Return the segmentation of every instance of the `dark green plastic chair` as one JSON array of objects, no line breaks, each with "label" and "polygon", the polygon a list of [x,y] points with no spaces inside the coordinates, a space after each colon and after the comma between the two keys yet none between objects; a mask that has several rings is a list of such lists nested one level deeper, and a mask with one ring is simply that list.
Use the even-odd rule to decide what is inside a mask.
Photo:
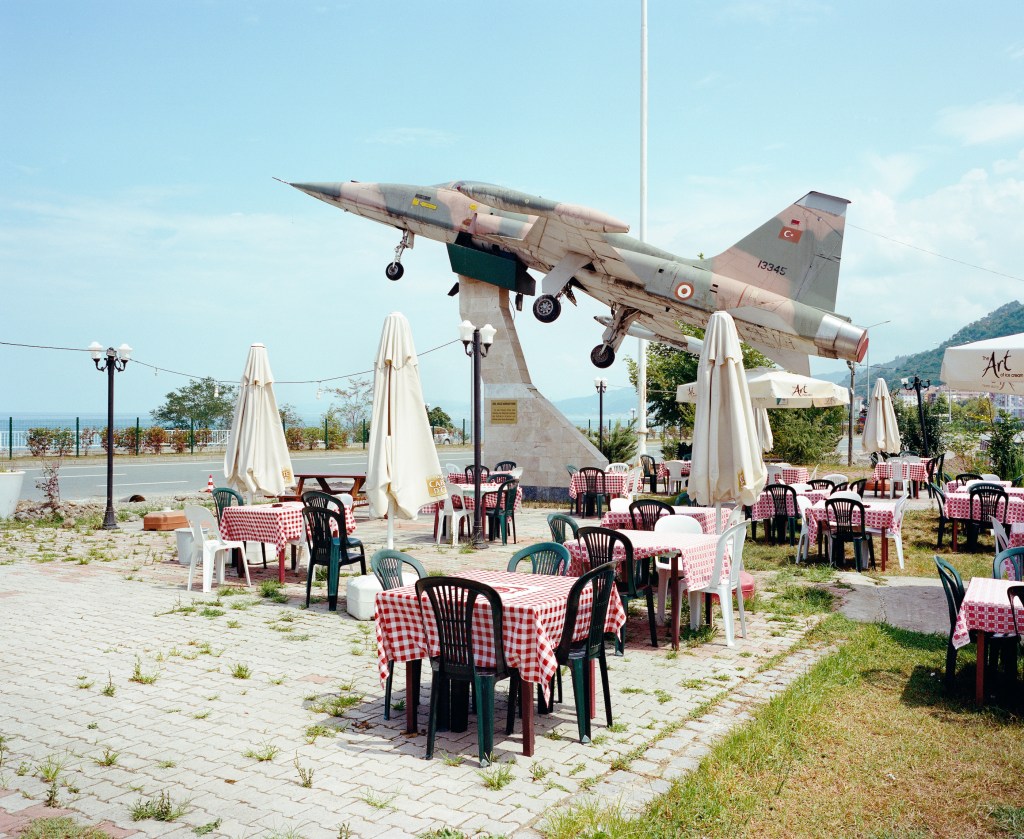
[{"label": "dark green plastic chair", "polygon": [[654,531],[656,522],[664,515],[673,515],[675,512],[671,505],[656,499],[641,499],[630,503],[629,510],[631,516],[633,529],[639,531]]},{"label": "dark green plastic chair", "polygon": [[795,489],[791,485],[775,483],[764,486],[764,492],[770,496],[773,503],[774,513],[767,526],[771,543],[776,544],[784,541],[788,529],[790,547],[795,545],[796,518],[799,510],[796,501],[797,495]]},{"label": "dark green plastic chair", "polygon": [[555,513],[547,515],[547,522],[551,531],[553,540],[559,544],[563,544],[571,538],[574,540],[578,538],[578,523],[570,516],[559,513]]},{"label": "dark green plastic chair", "polygon": [[[372,554],[370,561],[370,569],[384,590],[389,590],[405,586],[402,573],[402,565],[409,565],[416,574],[419,580],[427,576],[426,570],[418,560],[399,551],[383,549]],[[393,661],[388,662],[388,675],[385,688],[384,720],[390,719],[391,701],[394,665]],[[406,701],[412,701],[408,696]]]},{"label": "dark green plastic chair", "polygon": [[[577,579],[569,593],[562,633],[555,655],[559,666],[569,666],[571,671],[580,743],[591,743],[591,698],[592,660],[598,659],[601,674],[607,725],[611,727],[613,723],[610,690],[604,640],[604,632],[612,589],[615,583],[615,568],[608,563],[593,568]],[[577,627],[581,597],[589,587],[592,591],[591,610],[586,637],[578,642],[573,640]],[[517,696],[520,689],[518,684],[514,689]],[[510,696],[510,702],[517,698]]]},{"label": "dark green plastic chair", "polygon": [[495,472],[508,472],[516,468],[516,462],[508,460],[504,460],[497,463],[494,469]]},{"label": "dark green plastic chair", "polygon": [[[440,702],[445,688],[449,683],[458,683],[466,687],[472,685],[476,701],[478,732],[478,755],[481,766],[488,766],[493,749],[495,685],[500,680],[512,678],[511,694],[516,689],[519,678],[518,671],[507,667],[501,642],[503,627],[503,607],[497,591],[482,582],[456,577],[428,577],[417,581],[416,588],[419,598],[426,594],[436,623],[440,654],[431,658],[432,677],[426,758],[433,758]],[[477,665],[473,641],[473,623],[483,617],[475,608],[478,598],[489,604],[495,655],[495,666],[486,668]],[[506,734],[512,734],[515,715],[515,703],[509,701]],[[453,694],[457,685],[452,684]]]},{"label": "dark green plastic chair", "polygon": [[671,503],[672,506],[690,506],[691,502],[687,492],[682,492],[675,497]]},{"label": "dark green plastic chair", "polygon": [[[235,490],[227,487],[215,487],[212,491],[212,496],[215,506],[218,525],[221,523],[222,511],[227,508],[233,506],[244,506],[245,502],[243,496]],[[267,562],[264,542],[260,544],[264,569],[267,567]],[[242,562],[246,562],[245,555],[245,549],[247,546],[247,542],[243,542],[243,550],[240,558]],[[238,557],[235,558],[237,563]]]},{"label": "dark green plastic chair", "polygon": [[309,608],[312,583],[317,565],[328,567],[327,583],[328,607],[331,611],[337,610],[337,594],[340,566],[360,563],[362,573],[366,574],[365,556],[361,555],[351,555],[343,546],[346,524],[344,515],[333,510],[306,506],[303,509],[309,555],[305,606]]},{"label": "dark green plastic chair", "polygon": [[946,515],[946,493],[937,483],[929,484],[930,495],[935,499],[938,506],[938,510],[939,518],[937,528],[937,548],[941,548],[946,525],[952,521]]},{"label": "dark green plastic chair", "polygon": [[[315,508],[331,510],[347,518],[345,505],[339,498],[332,494],[311,490],[303,493],[301,497],[304,505]],[[364,575],[365,573],[365,549],[362,542],[357,538],[350,536],[346,533],[346,550],[357,550],[362,561]]]},{"label": "dark green plastic chair", "polygon": [[640,461],[643,475],[643,479],[649,481],[650,491],[653,494],[657,494],[657,484],[658,480],[657,465],[653,456],[649,455],[640,455]]},{"label": "dark green plastic chair", "polygon": [[[618,531],[599,527],[580,527],[579,538],[586,547],[590,568],[611,562],[616,569],[616,586],[624,608],[628,612],[628,601],[643,595],[647,602],[652,647],[658,647],[654,602],[654,586],[657,576],[652,571],[653,557],[635,562],[632,544],[625,535]],[[624,652],[626,627],[624,623],[616,640],[616,654],[621,656]],[[622,548],[624,559],[620,562],[615,558],[616,545]]]},{"label": "dark green plastic chair", "polygon": [[605,482],[605,472],[597,467],[584,467],[577,471],[583,483],[583,491],[577,494],[576,502],[579,513],[583,518],[591,515],[595,515],[600,518],[602,514],[603,506],[606,502],[610,503]]},{"label": "dark green plastic chair", "polygon": [[1008,548],[996,555],[993,562],[993,579],[1007,579],[1018,582],[1024,581],[1024,547]]},{"label": "dark green plastic chair", "polygon": [[[845,559],[845,542],[852,542],[854,546],[856,570],[862,571],[874,566],[875,562],[872,537],[866,526],[865,506],[862,502],[848,498],[827,498],[824,503],[826,516],[822,523],[826,528],[830,551],[830,560],[837,568]],[[868,559],[864,560],[863,547],[866,541],[868,550]]]},{"label": "dark green plastic chair", "polygon": [[542,542],[527,547],[515,553],[510,559],[507,566],[507,572],[518,572],[518,565],[525,560],[529,560],[531,564],[531,572],[535,574],[563,576],[567,573],[570,561],[570,555],[568,551],[562,544],[554,542]]},{"label": "dark green plastic chair", "polygon": [[488,511],[490,538],[495,539],[500,534],[503,546],[507,544],[508,531],[510,524],[513,537],[513,543],[517,543],[515,519],[515,508],[518,492],[519,482],[513,478],[502,483],[497,492],[494,507]]}]

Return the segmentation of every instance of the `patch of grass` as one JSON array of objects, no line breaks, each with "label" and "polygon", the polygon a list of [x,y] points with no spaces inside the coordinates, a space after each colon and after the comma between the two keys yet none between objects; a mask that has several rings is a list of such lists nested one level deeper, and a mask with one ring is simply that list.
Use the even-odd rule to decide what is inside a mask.
[{"label": "patch of grass", "polygon": [[699,690],[707,684],[703,679],[692,678],[680,681],[678,684],[681,688],[692,690]]},{"label": "patch of grass", "polygon": [[404,699],[400,699],[392,703],[392,709],[399,712],[403,712],[405,710],[406,704]]},{"label": "patch of grass", "polygon": [[311,788],[313,783],[314,771],[313,767],[303,767],[300,763],[298,754],[296,751],[293,763],[298,774],[300,787]]},{"label": "patch of grass", "polygon": [[34,819],[22,828],[18,834],[21,839],[111,839],[111,835],[97,828],[79,825],[72,817],[61,816],[61,817],[40,818]]},{"label": "patch of grass", "polygon": [[141,657],[136,656],[133,673],[129,680],[141,684],[153,684],[158,680],[159,673],[147,674],[142,671]]},{"label": "patch of grass", "polygon": [[203,825],[194,827],[193,832],[197,835],[205,835],[211,833],[221,826],[222,820],[218,818],[212,822],[207,823]]},{"label": "patch of grass", "polygon": [[200,616],[208,618],[216,618],[224,615],[226,610],[212,606],[204,606],[199,613]]},{"label": "patch of grass", "polygon": [[655,689],[653,693],[659,704],[663,704],[666,703],[672,699],[672,696],[666,691],[662,689]]},{"label": "patch of grass", "polygon": [[77,681],[76,688],[85,690],[89,689],[93,686],[94,682],[89,680],[87,676],[79,676]]},{"label": "patch of grass", "polygon": [[262,744],[257,748],[250,748],[243,752],[243,756],[260,762],[268,762],[273,760],[280,751],[279,747],[267,741]]},{"label": "patch of grass", "polygon": [[996,806],[991,813],[991,817],[999,828],[1017,839],[1024,836],[1024,806],[1008,806]]},{"label": "patch of grass", "polygon": [[176,761],[167,759],[168,760],[161,760],[156,763],[159,768],[166,769],[173,768],[177,765]]},{"label": "patch of grass", "polygon": [[157,797],[148,799],[139,799],[129,807],[129,815],[134,822],[148,819],[165,822],[174,822],[188,811],[188,802],[175,803],[167,791],[161,791]]},{"label": "patch of grass", "polygon": [[86,727],[87,729],[92,730],[98,729],[99,725],[95,722],[91,723],[89,723]]},{"label": "patch of grass", "polygon": [[343,693],[320,698],[310,705],[310,710],[316,713],[324,713],[334,717],[343,717],[349,709],[359,704],[365,697],[361,694]]},{"label": "patch of grass", "polygon": [[70,754],[65,752],[63,755],[50,754],[41,763],[37,765],[37,774],[39,779],[47,783],[52,783],[56,781],[67,766],[70,761]]},{"label": "patch of grass", "polygon": [[101,691],[102,695],[109,697],[113,697],[116,692],[116,688],[112,681],[112,677],[108,672],[108,682]]},{"label": "patch of grass", "polygon": [[392,801],[397,797],[396,793],[385,795],[379,794],[372,790],[368,789],[360,796],[365,803],[374,808],[383,810],[388,809],[393,809],[392,805]]},{"label": "patch of grass", "polygon": [[233,619],[228,620],[226,624],[228,628],[240,628],[241,626],[240,621]]},{"label": "patch of grass", "polygon": [[269,579],[261,582],[259,595],[264,598],[269,599],[273,602],[281,603],[285,603],[289,600],[283,590],[285,586],[277,580]]},{"label": "patch of grass", "polygon": [[625,733],[628,729],[628,724],[619,721],[614,723],[608,727],[608,730],[613,733]]},{"label": "patch of grass", "polygon": [[251,678],[251,670],[245,663],[236,663],[231,670],[231,674],[234,678],[243,680]]},{"label": "patch of grass", "polygon": [[114,751],[107,747],[106,747],[101,757],[95,759],[96,764],[102,766],[107,766],[107,767],[116,765],[119,757],[119,752]]},{"label": "patch of grass", "polygon": [[478,770],[477,774],[482,778],[485,787],[492,790],[501,790],[511,782],[513,777],[512,772],[512,766],[509,764],[502,764],[492,763],[489,769]]},{"label": "patch of grass", "polygon": [[536,760],[530,767],[530,773],[532,781],[538,781],[543,779],[550,771],[550,769]]},{"label": "patch of grass", "polygon": [[308,726],[305,730],[305,735],[307,744],[313,745],[319,737],[325,737],[330,738],[335,736],[337,731],[334,727],[330,726],[316,724]]},{"label": "patch of grass", "polygon": [[442,753],[442,759],[445,766],[459,766],[464,762],[465,758],[461,755],[455,755],[444,753]]},{"label": "patch of grass", "polygon": [[646,690],[640,688],[630,687],[624,687],[620,688],[620,692],[624,694],[647,694]]},{"label": "patch of grass", "polygon": [[209,710],[198,712],[194,712],[192,715],[193,718],[197,720],[205,719],[209,717],[212,711]]}]

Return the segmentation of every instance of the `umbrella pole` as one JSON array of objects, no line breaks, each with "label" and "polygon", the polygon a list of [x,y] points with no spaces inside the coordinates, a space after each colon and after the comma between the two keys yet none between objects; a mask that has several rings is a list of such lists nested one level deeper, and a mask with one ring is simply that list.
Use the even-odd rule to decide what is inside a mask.
[{"label": "umbrella pole", "polygon": [[719,502],[715,504],[716,534],[720,534],[723,532],[722,529],[720,513],[721,511],[721,503]]},{"label": "umbrella pole", "polygon": [[390,551],[394,549],[394,528],[395,506],[394,500],[389,497],[388,511],[387,536],[387,547]]}]

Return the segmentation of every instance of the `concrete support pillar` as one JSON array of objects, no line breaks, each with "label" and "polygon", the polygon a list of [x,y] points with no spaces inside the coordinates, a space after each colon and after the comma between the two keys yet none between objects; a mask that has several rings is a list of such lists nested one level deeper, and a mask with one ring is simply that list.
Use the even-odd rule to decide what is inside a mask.
[{"label": "concrete support pillar", "polygon": [[569,478],[565,465],[606,467],[607,461],[593,444],[548,401],[533,385],[511,314],[508,290],[460,275],[459,280],[460,317],[479,327],[488,322],[498,330],[488,355],[482,362],[483,395],[484,463],[493,468],[495,461],[506,459],[514,461],[524,469],[522,483],[525,498],[531,500],[562,500],[567,498]]}]

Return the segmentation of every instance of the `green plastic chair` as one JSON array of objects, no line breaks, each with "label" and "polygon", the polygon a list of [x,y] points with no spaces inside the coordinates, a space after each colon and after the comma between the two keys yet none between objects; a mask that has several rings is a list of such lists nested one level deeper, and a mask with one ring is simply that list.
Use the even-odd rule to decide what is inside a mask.
[{"label": "green plastic chair", "polygon": [[671,503],[671,506],[690,506],[691,502],[687,492],[682,492],[675,497]]},{"label": "green plastic chair", "polygon": [[[478,733],[478,757],[482,767],[488,766],[493,748],[493,737],[496,682],[508,678],[512,679],[510,693],[518,686],[519,672],[506,666],[502,642],[494,643],[495,665],[489,669],[477,665],[472,641],[474,620],[480,617],[474,608],[478,599],[486,600],[490,608],[493,638],[501,639],[503,630],[503,607],[498,591],[483,583],[459,577],[427,577],[416,582],[416,590],[420,599],[426,593],[437,627],[439,654],[431,658],[432,682],[428,723],[426,759],[433,759],[439,708],[445,688],[450,684],[452,693],[459,691],[459,701],[466,695],[460,690],[472,685],[476,702]],[[515,715],[515,703],[509,701],[506,734],[512,734]],[[462,703],[453,701],[453,707]]]},{"label": "green plastic chair", "polygon": [[658,476],[656,460],[650,455],[641,455],[640,459],[644,480],[649,481],[650,491],[653,494],[657,494]]},{"label": "green plastic chair", "polygon": [[965,595],[965,591],[961,577],[955,568],[949,563],[935,555],[934,559],[946,598],[949,615],[950,627],[946,656],[945,677],[945,682],[947,689],[952,689],[954,681],[957,655],[957,649],[953,644],[953,637],[957,616]]},{"label": "green plastic chair", "polygon": [[345,536],[346,525],[344,515],[333,510],[306,506],[303,509],[309,553],[305,606],[310,607],[311,586],[318,564],[328,568],[327,582],[329,611],[336,611],[339,571],[341,566],[360,563],[362,574],[366,574],[365,556],[359,555],[350,555],[346,549],[342,550],[342,540]]},{"label": "green plastic chair", "polygon": [[993,562],[993,579],[1005,579],[1017,582],[1024,581],[1024,547],[1008,548],[996,555]]},{"label": "green plastic chair", "polygon": [[495,539],[500,532],[502,544],[506,546],[509,527],[510,524],[513,537],[513,543],[517,543],[515,520],[515,505],[517,498],[519,483],[515,478],[502,483],[497,492],[496,502],[493,508],[488,511],[490,538]]},{"label": "green plastic chair", "polygon": [[639,531],[654,531],[656,522],[664,515],[674,515],[675,512],[671,505],[656,499],[641,499],[630,503],[629,510],[631,516],[633,529]]},{"label": "green plastic chair", "polygon": [[[628,612],[628,601],[643,595],[647,602],[651,643],[653,647],[658,647],[654,600],[654,582],[657,576],[651,573],[653,558],[634,561],[632,543],[621,533],[615,530],[598,527],[580,527],[579,537],[586,547],[590,568],[610,562],[616,569],[616,586],[624,608]],[[616,640],[616,655],[624,654],[626,628],[624,623]],[[616,545],[623,549],[624,558],[620,563],[615,556]]]},{"label": "green plastic chair", "polygon": [[[389,590],[405,586],[402,573],[402,565],[409,565],[416,574],[419,580],[427,576],[426,570],[418,560],[399,551],[383,549],[372,554],[370,561],[370,569],[384,590]],[[393,682],[394,661],[388,661],[388,675],[385,688],[384,711],[385,721],[390,719],[392,689]],[[408,696],[406,701],[412,701]]]},{"label": "green plastic chair", "polygon": [[554,541],[560,544],[564,544],[570,537],[574,540],[578,539],[579,524],[570,516],[559,513],[553,513],[548,515],[547,520]]},{"label": "green plastic chair", "polygon": [[517,567],[523,560],[529,560],[531,564],[531,573],[545,575],[564,576],[567,572],[570,561],[570,555],[567,549],[561,544],[554,542],[542,542],[527,547],[515,553],[510,559],[507,566],[507,572],[519,572]]},{"label": "green plastic chair", "polygon": [[[303,493],[301,497],[304,505],[313,508],[331,510],[341,515],[343,519],[347,519],[344,503],[334,495],[320,491],[310,490]],[[363,569],[365,575],[365,549],[363,543],[357,538],[350,536],[345,532],[346,548],[358,550]]]}]

